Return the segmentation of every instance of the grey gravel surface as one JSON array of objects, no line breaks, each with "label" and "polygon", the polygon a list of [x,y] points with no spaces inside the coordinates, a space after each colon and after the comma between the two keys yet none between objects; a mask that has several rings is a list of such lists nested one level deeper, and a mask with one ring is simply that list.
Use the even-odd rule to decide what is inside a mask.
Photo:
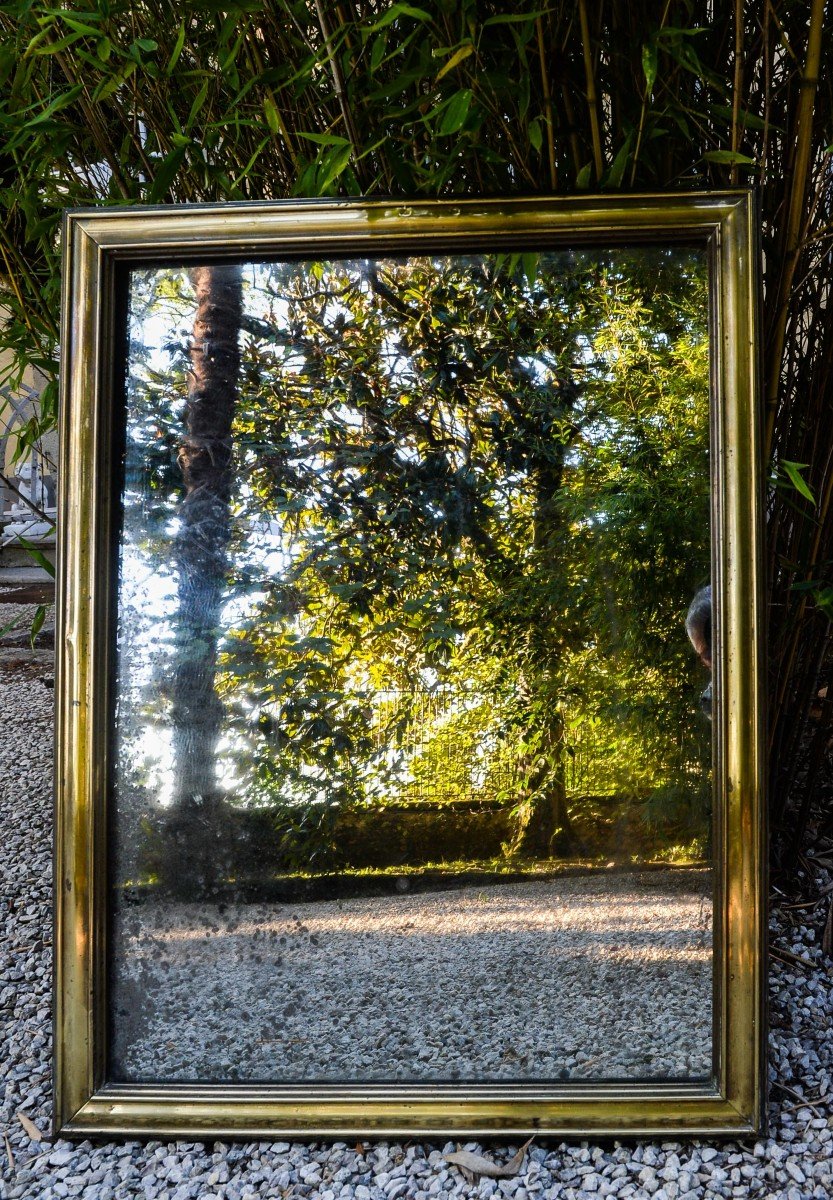
[{"label": "grey gravel surface", "polygon": [[[322,1200],[395,1200],[446,1195],[488,1197],[618,1197],[661,1200],[748,1196],[798,1200],[833,1196],[833,1122],[830,1099],[833,1070],[833,967],[819,947],[823,909],[778,910],[773,918],[773,942],[803,961],[773,961],[771,976],[770,1135],[747,1143],[664,1142],[533,1144],[520,1174],[510,1179],[468,1181],[442,1158],[453,1143],[188,1143],[74,1143],[49,1138],[50,979],[51,691],[40,681],[48,672],[40,665],[0,673],[0,884],[0,1084],[0,1197],[4,1200],[82,1197],[86,1200],[253,1200],[260,1197],[313,1197]],[[479,1149],[504,1162],[518,1146],[498,1142]],[[30,1140],[19,1118],[22,1112],[43,1134],[41,1141]],[[817,883],[830,888],[833,878],[821,872]]]}]

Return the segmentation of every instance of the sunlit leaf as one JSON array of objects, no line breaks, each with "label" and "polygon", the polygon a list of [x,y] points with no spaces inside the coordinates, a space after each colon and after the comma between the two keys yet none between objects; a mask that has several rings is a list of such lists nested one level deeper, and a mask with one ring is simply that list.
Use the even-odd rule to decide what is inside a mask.
[{"label": "sunlit leaf", "polygon": [[794,489],[815,506],[816,501],[813,493],[800,472],[808,468],[809,464],[789,461],[782,459],[780,465]]},{"label": "sunlit leaf", "polygon": [[472,54],[474,50],[473,44],[467,43],[459,48],[443,66],[436,76],[436,81],[439,82],[444,76]]},{"label": "sunlit leaf", "polygon": [[756,160],[739,152],[727,150],[709,151],[703,155],[703,159],[708,162],[732,165],[740,165],[752,167],[758,166]]},{"label": "sunlit leaf", "polygon": [[43,627],[46,615],[47,609],[45,605],[38,605],[32,621],[30,632],[30,644],[33,649],[37,635]]},{"label": "sunlit leaf", "polygon": [[48,573],[51,577],[55,578],[55,567],[42,551],[22,535],[18,534],[16,540],[26,551],[33,561]]}]

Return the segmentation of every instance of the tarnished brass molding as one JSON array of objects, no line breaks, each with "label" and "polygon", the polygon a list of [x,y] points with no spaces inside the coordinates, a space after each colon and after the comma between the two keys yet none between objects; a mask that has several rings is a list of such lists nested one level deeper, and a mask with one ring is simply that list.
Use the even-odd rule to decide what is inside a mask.
[{"label": "tarnished brass molding", "polygon": [[[65,217],[63,308],[56,716],[55,1031],[55,1131],[65,1136],[156,1134],[180,1136],[516,1134],[538,1131],[559,1135],[748,1134],[761,1128],[764,1117],[765,834],[763,708],[762,462],[759,430],[758,227],[754,198],[748,191],[694,194],[506,200],[316,202],[75,211]],[[716,718],[714,772],[716,905],[713,1080],[708,1084],[490,1086],[299,1088],[140,1086],[114,1088],[107,1080],[107,907],[106,827],[112,704],[113,595],[118,504],[112,446],[123,397],[115,366],[124,334],[124,268],[253,255],[271,258],[426,251],[635,243],[708,245],[712,265],[712,468]]]}]

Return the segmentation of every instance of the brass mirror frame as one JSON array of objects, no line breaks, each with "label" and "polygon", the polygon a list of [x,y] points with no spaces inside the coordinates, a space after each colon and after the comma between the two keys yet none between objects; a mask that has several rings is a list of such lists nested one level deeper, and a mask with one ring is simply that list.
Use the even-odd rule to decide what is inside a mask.
[{"label": "brass mirror frame", "polygon": [[[66,1137],[141,1135],[167,1137],[519,1136],[534,1133],[581,1137],[751,1134],[762,1127],[765,1096],[765,828],[763,701],[762,463],[759,431],[758,244],[755,199],[748,191],[673,195],[506,200],[305,202],[73,211],[65,218],[56,703],[55,992],[55,1132]],[[712,542],[717,712],[714,728],[715,902],[713,1076],[706,1082],[472,1084],[115,1085],[106,1081],[106,807],[115,613],[112,592],[117,546],[113,429],[121,391],[115,366],[124,311],[117,280],[124,267],[249,257],[375,255],[398,252],[632,244],[641,242],[707,245],[711,264],[711,371]]]}]

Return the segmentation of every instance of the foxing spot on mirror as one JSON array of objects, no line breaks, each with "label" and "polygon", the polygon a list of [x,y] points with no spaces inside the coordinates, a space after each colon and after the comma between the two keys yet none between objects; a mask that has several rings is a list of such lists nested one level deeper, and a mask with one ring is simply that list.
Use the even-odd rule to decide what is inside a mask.
[{"label": "foxing spot on mirror", "polygon": [[58,668],[58,926],[56,1127],[63,1131],[255,1136],[272,1132],[753,1130],[762,1111],[759,471],[756,444],[752,208],[747,196],[440,203],[405,208],[364,201],[71,214],[65,317],[62,634]]}]

